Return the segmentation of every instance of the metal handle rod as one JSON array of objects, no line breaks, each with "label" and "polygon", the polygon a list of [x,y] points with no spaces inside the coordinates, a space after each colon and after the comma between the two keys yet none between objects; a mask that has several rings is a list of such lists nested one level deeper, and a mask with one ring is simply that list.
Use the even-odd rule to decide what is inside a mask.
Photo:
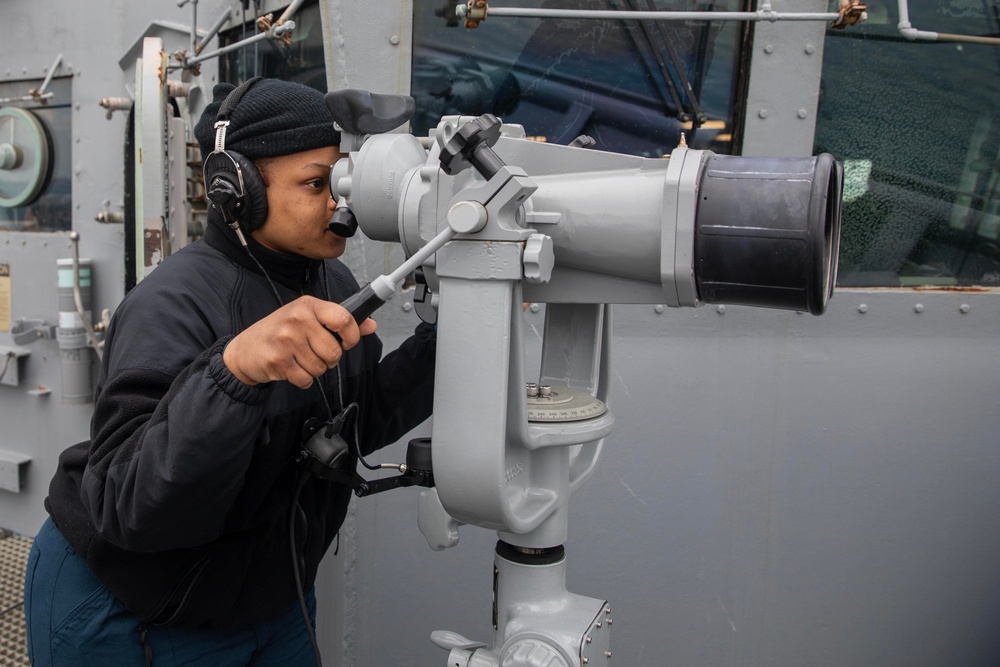
[{"label": "metal handle rod", "polygon": [[[716,21],[778,21],[782,20],[799,21],[837,21],[841,16],[837,13],[794,13],[763,10],[755,12],[662,11],[589,10],[548,9],[488,6],[487,17],[563,18],[595,19],[606,20],[616,19],[627,20],[693,20]],[[461,17],[465,17],[469,11],[467,5],[458,5],[457,14]]]},{"label": "metal handle rod", "polygon": [[381,275],[371,282],[371,286],[377,295],[384,301],[391,297],[397,286],[406,276],[417,268],[446,243],[454,237],[456,233],[452,227],[447,226],[389,275]]},{"label": "metal handle rod", "polygon": [[416,252],[406,261],[390,274],[389,279],[395,284],[399,283],[408,274],[417,268],[432,255],[453,237],[457,234],[454,229],[449,226],[447,226],[422,248]]}]

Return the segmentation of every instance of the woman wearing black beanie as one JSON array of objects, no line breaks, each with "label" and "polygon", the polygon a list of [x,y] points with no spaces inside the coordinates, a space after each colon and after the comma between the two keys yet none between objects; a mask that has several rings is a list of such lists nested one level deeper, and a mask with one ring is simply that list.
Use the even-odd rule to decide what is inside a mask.
[{"label": "woman wearing black beanie", "polygon": [[348,486],[307,475],[298,462],[306,422],[338,418],[352,454],[367,454],[396,440],[431,415],[435,342],[434,328],[423,324],[396,350],[384,357],[371,319],[359,325],[338,303],[358,290],[357,282],[339,259],[346,242],[328,227],[335,205],[329,190],[329,169],[339,157],[339,137],[320,92],[297,84],[265,78],[238,89],[220,84],[194,131],[206,160],[206,187],[213,202],[205,237],[169,257],[126,296],[113,316],[106,340],[90,439],[64,451],[45,504],[50,516],[36,538],[28,564],[25,604],[32,665],[156,664],[163,665],[313,664],[315,658],[313,585],[319,563],[340,530],[352,492]]}]

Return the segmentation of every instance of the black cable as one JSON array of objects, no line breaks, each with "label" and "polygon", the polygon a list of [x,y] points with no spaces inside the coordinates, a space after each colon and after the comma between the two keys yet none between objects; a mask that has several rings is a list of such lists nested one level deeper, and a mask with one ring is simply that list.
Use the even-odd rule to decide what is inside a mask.
[{"label": "black cable", "polygon": [[[246,251],[256,264],[267,281],[279,305],[279,308],[284,306],[285,304],[275,286],[269,275],[263,266],[250,250],[248,246],[244,245]],[[317,378],[314,384],[319,392],[330,422],[334,420],[334,415],[325,392]],[[325,278],[325,265],[324,267],[324,280]],[[339,367],[338,369],[338,378],[339,376]]]},{"label": "black cable", "polygon": [[[303,471],[298,479],[291,505],[289,520],[289,535],[293,574],[295,582],[298,601],[303,620],[315,657],[316,667],[322,667],[320,652],[305,601],[298,561],[298,557],[295,536],[295,514],[302,489],[310,476],[309,471]],[[248,246],[244,244],[246,251],[256,264],[267,281],[281,309],[285,305],[274,283],[263,266],[250,250]],[[318,377],[313,385],[318,389],[331,422],[334,418],[332,410]]]},{"label": "black cable", "polygon": [[309,471],[303,471],[298,480],[291,505],[289,521],[289,529],[292,566],[298,600],[305,627],[313,650],[317,667],[322,667],[321,656],[306,604],[298,561],[297,549],[295,537],[295,516],[301,491],[310,476]]},{"label": "black cable", "polygon": [[[354,421],[354,444],[352,452],[367,470],[377,471],[383,469],[379,466],[373,466],[366,461],[360,450],[358,419]],[[345,408],[342,414],[346,417],[350,410],[359,408],[358,402],[353,402]],[[347,441],[349,450],[351,447],[351,442]]]},{"label": "black cable", "polygon": [[17,603],[6,608],[7,609],[0,610],[0,617],[1,617],[23,605],[23,601],[18,603]]},{"label": "black cable", "polygon": [[284,306],[285,304],[281,298],[274,284],[269,275],[263,266],[250,250],[248,246],[244,242],[243,246],[251,258],[256,264],[267,281],[279,305],[279,308]]}]

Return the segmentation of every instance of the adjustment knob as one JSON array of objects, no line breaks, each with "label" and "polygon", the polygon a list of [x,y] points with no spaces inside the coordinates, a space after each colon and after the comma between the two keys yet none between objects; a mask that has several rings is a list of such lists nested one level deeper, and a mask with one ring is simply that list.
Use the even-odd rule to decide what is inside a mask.
[{"label": "adjustment knob", "polygon": [[440,155],[441,168],[448,174],[452,175],[461,171],[471,164],[487,181],[505,165],[503,161],[491,148],[500,137],[501,121],[491,114],[485,114],[463,124],[443,146]]},{"label": "adjustment knob", "polygon": [[551,237],[541,234],[533,234],[526,240],[523,255],[523,265],[524,277],[528,282],[537,283],[547,283],[551,277],[554,266],[554,251]]}]

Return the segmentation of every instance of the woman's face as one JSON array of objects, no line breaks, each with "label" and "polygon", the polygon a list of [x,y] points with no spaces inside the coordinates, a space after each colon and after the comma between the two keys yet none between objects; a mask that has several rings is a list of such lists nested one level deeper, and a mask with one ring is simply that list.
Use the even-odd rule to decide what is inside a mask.
[{"label": "woman's face", "polygon": [[331,196],[329,185],[330,168],[340,157],[339,147],[331,146],[268,159],[264,162],[262,172],[266,185],[268,213],[263,225],[252,233],[253,238],[262,245],[276,252],[298,255],[312,259],[338,258],[345,250],[346,240],[330,231],[329,223],[337,203]]}]

